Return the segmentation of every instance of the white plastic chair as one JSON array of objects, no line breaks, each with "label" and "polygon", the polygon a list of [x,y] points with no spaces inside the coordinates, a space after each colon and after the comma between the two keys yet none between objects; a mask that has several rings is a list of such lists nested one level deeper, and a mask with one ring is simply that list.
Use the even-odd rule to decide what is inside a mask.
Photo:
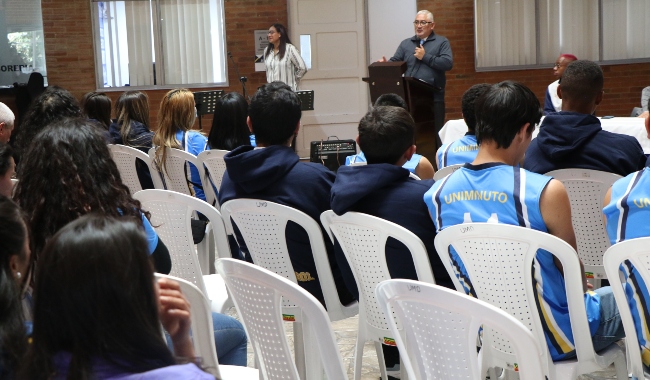
[{"label": "white plastic chair", "polygon": [[307,347],[307,356],[321,363],[313,367],[308,365],[306,379],[322,379],[322,370],[323,366],[328,379],[338,380],[347,379],[343,363],[327,313],[318,300],[294,282],[261,267],[237,259],[220,259],[217,263],[217,270],[223,277],[233,297],[234,302],[258,360],[262,379],[273,380],[278,379],[299,380],[298,368],[292,359],[288,341],[284,331],[282,298],[289,299],[295,306],[294,314],[297,321],[302,321],[304,328],[304,335],[311,344]]},{"label": "white plastic chair", "polygon": [[151,213],[151,223],[158,235],[169,249],[172,261],[172,269],[170,275],[182,278],[195,284],[212,302],[212,309],[217,312],[222,312],[233,304],[228,298],[223,280],[218,274],[209,274],[209,260],[211,249],[213,253],[214,243],[208,238],[209,230],[203,241],[204,247],[199,247],[198,254],[193,242],[190,220],[195,211],[199,212],[206,216],[209,221],[209,225],[215,237],[218,257],[232,257],[230,251],[221,215],[215,208],[195,197],[171,191],[154,189],[141,191],[135,194],[134,198],[140,201],[143,209]]},{"label": "white plastic chair", "polygon": [[[476,347],[477,335],[481,326],[488,326],[497,330],[512,342],[518,365],[519,375],[522,380],[543,380],[544,378],[537,344],[532,334],[521,322],[504,311],[487,303],[446,288],[411,280],[400,279],[383,281],[376,288],[377,299],[387,317],[390,329],[397,342],[402,363],[411,379],[427,380],[460,378],[473,379],[482,379]],[[403,333],[397,328],[397,318],[402,321]]]},{"label": "white plastic chair", "polygon": [[213,204],[217,209],[221,209],[217,197],[219,193],[214,193],[213,189],[209,184],[213,184],[217,191],[220,189],[223,177],[226,171],[226,165],[224,159],[225,154],[230,152],[226,150],[205,150],[196,157],[198,161],[203,164],[200,168],[204,168],[207,170],[206,181],[204,181],[205,185],[210,187],[210,193],[206,192],[206,198],[210,204]]},{"label": "white plastic chair", "polygon": [[355,365],[354,380],[360,379],[361,373],[364,343],[368,341],[373,341],[377,352],[382,380],[387,379],[385,366],[381,344],[394,345],[385,316],[376,298],[375,288],[378,283],[391,278],[386,261],[385,252],[385,247],[388,237],[392,237],[405,245],[411,254],[419,281],[435,283],[426,249],[421,240],[413,233],[399,225],[370,215],[353,212],[338,216],[329,211],[324,212],[321,216],[321,222],[327,231],[331,231],[334,236],[339,243],[352,270],[359,292],[359,330],[356,343],[355,354]]},{"label": "white plastic chair", "polygon": [[[633,378],[642,379],[650,378],[650,374],[645,376],[642,363],[640,347],[638,341],[638,337],[629,305],[623,285],[623,279],[619,271],[620,266],[627,260],[634,266],[647,286],[650,284],[650,237],[627,240],[616,244],[610,247],[606,252],[604,256],[604,267],[610,282],[623,325],[626,337],[627,356]],[[642,308],[642,303],[635,297],[636,304]],[[642,323],[647,322],[644,317]],[[645,311],[640,309],[640,314]]]},{"label": "white plastic chair", "polygon": [[122,181],[129,189],[132,195],[139,191],[143,190],[136,169],[136,163],[138,159],[142,160],[147,166],[151,175],[152,181],[156,189],[164,189],[163,184],[158,172],[152,164],[151,158],[143,152],[135,148],[123,145],[115,144],[108,145],[113,160],[118,168]]},{"label": "white plastic chair", "polygon": [[563,183],[568,193],[571,206],[572,223],[575,234],[578,254],[583,263],[587,277],[595,280],[595,286],[599,287],[601,279],[606,278],[603,262],[603,255],[610,246],[610,242],[607,234],[602,215],[603,201],[605,194],[615,181],[621,178],[618,174],[585,169],[562,169],[546,173],[547,176],[551,176]]},{"label": "white plastic chair", "polygon": [[[308,234],[311,249],[323,294],[327,312],[331,321],[336,321],[351,317],[358,314],[359,307],[357,301],[345,306],[341,304],[333,277],[321,229],[318,223],[305,213],[290,207],[267,201],[252,199],[238,199],[229,201],[220,206],[228,235],[233,235],[233,222],[238,228],[255,264],[267,269],[297,284],[295,273],[288,252],[285,236],[286,224],[291,221],[301,226]],[[299,321],[293,324],[294,336],[294,347],[300,375],[304,378],[305,374],[304,355],[305,351],[302,325]],[[295,305],[287,300],[283,300],[283,306],[286,310],[285,314],[291,315]]]},{"label": "white plastic chair", "polygon": [[[585,308],[583,287],[578,256],[571,246],[559,238],[546,233],[517,226],[492,223],[468,223],[448,227],[437,234],[435,241],[435,247],[458,291],[464,290],[455,273],[448,254],[451,245],[462,261],[478,298],[491,304],[509,313],[531,330],[537,342],[539,352],[543,352],[542,363],[544,373],[550,380],[561,379],[575,379],[578,375],[601,370],[615,362],[618,379],[627,379],[625,356],[615,343],[597,355],[594,351]],[[571,325],[578,359],[552,362],[547,345],[533,287],[532,264],[538,249],[543,249],[553,254],[562,264]],[[494,367],[509,368],[515,361],[510,342],[488,328],[484,330],[483,349],[483,370]]]},{"label": "white plastic chair", "polygon": [[461,164],[456,164],[454,165],[450,165],[442,168],[435,172],[433,179],[437,181],[443,178],[459,169],[463,166],[465,165]]},{"label": "white plastic chair", "polygon": [[160,167],[156,158],[157,147],[152,147],[149,151],[149,155],[152,163],[162,175],[164,179],[164,184],[166,189],[178,192],[186,195],[195,196],[194,191],[191,187],[190,169],[188,163],[192,164],[197,168],[200,175],[200,181],[197,185],[202,186],[207,202],[215,197],[204,170],[201,170],[201,165],[196,156],[182,150],[171,148],[166,148],[166,162],[164,168]]},{"label": "white plastic chair", "polygon": [[156,273],[156,278],[167,278],[175,281],[179,283],[181,291],[188,301],[190,305],[192,340],[194,349],[196,356],[202,359],[201,366],[208,371],[218,379],[229,380],[259,380],[259,372],[257,369],[239,366],[225,365],[220,365],[218,361],[216,348],[214,339],[212,318],[209,304],[207,299],[198,287],[190,282],[180,278]]}]

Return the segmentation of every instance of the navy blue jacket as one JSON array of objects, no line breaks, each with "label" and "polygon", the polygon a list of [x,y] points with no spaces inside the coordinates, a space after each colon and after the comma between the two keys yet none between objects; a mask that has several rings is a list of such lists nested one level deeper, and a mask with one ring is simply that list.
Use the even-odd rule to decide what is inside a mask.
[{"label": "navy blue jacket", "polygon": [[[420,181],[410,178],[408,170],[394,165],[386,164],[370,164],[365,166],[343,166],[339,168],[331,193],[331,208],[338,216],[349,211],[361,212],[384,219],[404,227],[419,237],[425,245],[437,284],[453,289],[455,288],[435,249],[434,242],[436,229],[422,196],[433,186],[434,180],[424,180]],[[386,258],[391,277],[417,280],[417,277],[411,255],[405,245],[390,237],[386,245]],[[337,259],[348,288],[358,297],[358,294],[352,273],[347,266],[342,264],[346,259],[337,243],[336,249]]]},{"label": "navy blue jacket", "polygon": [[446,79],[445,72],[451,70],[453,66],[453,60],[452,51],[448,39],[432,32],[422,45],[426,51],[421,61],[414,56],[415,48],[420,46],[420,40],[416,35],[401,42],[390,61],[405,61],[407,64],[407,70],[404,75],[407,77],[412,77],[423,80],[435,86],[439,91],[434,93],[434,101],[444,101],[444,91],[446,84]]},{"label": "navy blue jacket", "polygon": [[[290,147],[276,145],[256,150],[251,146],[240,146],[224,156],[227,169],[219,193],[219,201],[221,205],[230,200],[241,198],[250,198],[266,200],[289,206],[304,212],[320,224],[320,213],[330,209],[329,194],[336,175],[321,164],[299,162],[299,158]],[[290,258],[296,272],[308,272],[315,280],[298,282],[299,285],[323,302],[323,297],[306,231],[290,221],[285,232]],[[333,247],[329,238],[323,231],[325,244],[330,258],[330,263],[341,301],[345,304],[352,300],[343,283],[335,260]],[[234,231],[241,250],[249,257],[247,249],[238,231]]]},{"label": "navy blue jacket", "polygon": [[600,120],[591,115],[564,111],[546,116],[541,125],[537,138],[533,139],[526,153],[524,164],[524,168],[537,173],[544,174],[553,170],[568,168],[577,168],[597,170],[614,173],[624,176],[643,168],[645,164],[646,158],[638,141],[633,137],[627,135],[617,134],[602,130]]}]

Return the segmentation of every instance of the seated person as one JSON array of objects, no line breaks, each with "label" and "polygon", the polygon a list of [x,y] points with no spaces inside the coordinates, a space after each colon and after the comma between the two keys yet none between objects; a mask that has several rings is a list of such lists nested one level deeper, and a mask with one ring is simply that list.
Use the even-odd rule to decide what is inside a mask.
[{"label": "seated person", "polygon": [[646,158],[638,141],[634,137],[610,132],[603,130],[599,119],[592,115],[603,98],[603,87],[604,79],[602,70],[596,63],[585,60],[578,60],[569,64],[564,72],[561,83],[558,88],[558,94],[562,99],[562,111],[546,116],[540,127],[538,136],[531,143],[525,155],[524,168],[535,173],[544,174],[557,169],[576,168],[596,170],[613,173],[625,176],[644,167]]},{"label": "seated person", "polygon": [[[201,379],[215,379],[194,364],[196,357],[190,335],[190,305],[181,292],[177,282],[166,279],[155,281],[152,267],[148,259],[147,240],[140,227],[132,221],[96,215],[86,215],[65,226],[48,242],[41,255],[35,280],[34,334],[18,378],[41,379],[89,378],[104,379],[154,379],[158,378]],[[170,352],[160,332],[161,324],[171,337],[174,353]]]},{"label": "seated person", "polygon": [[13,156],[13,150],[9,144],[4,143],[0,142],[0,195],[11,198],[13,190],[13,184],[12,179],[15,174],[15,162]]},{"label": "seated person", "polygon": [[15,123],[15,116],[11,109],[3,103],[0,102],[0,143],[9,143],[14,129]]},{"label": "seated person", "polygon": [[[650,196],[648,190],[650,186],[650,168],[646,167],[642,170],[633,173],[615,182],[605,195],[603,212],[608,235],[612,245],[626,240],[650,236],[650,225],[647,221],[650,216],[650,210],[645,203]],[[625,280],[624,287],[636,329],[642,356],[642,361],[646,370],[650,370],[650,331],[648,324],[648,320],[645,315],[650,297],[647,286],[638,271],[627,259],[619,268]],[[645,119],[646,129],[650,137],[650,116]],[[643,306],[638,306],[639,301]]]},{"label": "seated person", "polygon": [[553,67],[553,74],[557,79],[548,86],[546,92],[544,104],[544,115],[548,115],[562,110],[562,99],[558,96],[557,89],[566,68],[570,63],[578,59],[577,57],[571,54],[563,54],[558,57],[554,66]]},{"label": "seated person", "polygon": [[[531,141],[532,133],[542,114],[540,104],[533,92],[522,84],[506,81],[492,86],[476,103],[478,154],[475,160],[435,184],[425,195],[424,199],[438,231],[450,226],[470,222],[496,222],[530,228],[551,234],[565,241],[575,249],[576,243],[571,221],[571,212],[568,194],[562,183],[549,177],[529,172],[517,166]],[[540,314],[546,335],[547,346],[554,361],[576,357],[562,271],[552,253],[540,249],[537,254],[534,277],[541,280],[533,284],[541,301],[538,307],[549,312]],[[583,269],[581,270],[587,315],[595,351],[602,350],[625,335],[610,286],[593,291],[589,291]],[[452,192],[489,192],[481,199],[452,199]],[[496,193],[505,194],[505,202],[496,201],[488,195]],[[461,276],[467,276],[461,263],[457,262]],[[458,261],[458,256],[452,253],[452,258]]]},{"label": "seated person", "polygon": [[[433,184],[433,180],[418,181],[409,177],[409,172],[402,165],[411,158],[417,148],[414,144],[415,123],[406,110],[396,107],[379,107],[372,108],[359,122],[357,142],[366,154],[368,165],[356,167],[344,166],[339,168],[331,193],[331,208],[336,214],[341,215],[349,211],[361,212],[384,219],[402,226],[417,235],[422,241],[427,249],[436,283],[454,289],[453,284],[435,249],[434,243],[435,227],[429,216],[427,207],[421,200],[424,194]],[[391,238],[387,241],[386,258],[391,277],[418,280],[410,253],[404,245]],[[340,247],[336,245],[336,253],[348,288],[358,299],[358,293],[355,281]]]},{"label": "seated person", "polygon": [[112,100],[104,92],[88,92],[83,97],[80,105],[84,116],[90,120],[95,122],[108,143],[112,141],[110,134],[109,128],[112,123],[111,117],[112,107]]},{"label": "seated person", "polygon": [[217,149],[230,151],[242,145],[248,145],[255,146],[255,136],[251,134],[246,121],[248,116],[248,102],[244,96],[236,92],[231,92],[218,99],[216,103],[213,118],[212,126],[207,140],[209,149]]},{"label": "seated person", "polygon": [[476,140],[475,127],[476,121],[474,107],[476,101],[491,85],[483,83],[474,85],[467,90],[463,95],[461,101],[462,114],[468,130],[464,137],[451,143],[445,144],[440,147],[436,154],[436,162],[439,170],[447,166],[472,162],[476,157],[478,150],[478,146]]},{"label": "seated person", "polygon": [[30,280],[32,264],[29,246],[29,233],[21,212],[18,206],[8,198],[0,195],[0,304],[2,308],[0,315],[0,379],[13,379],[17,367],[23,357],[28,345],[27,335],[31,334],[31,324],[25,321],[21,300]]},{"label": "seated person", "polygon": [[[424,156],[414,153],[411,158],[403,164],[403,167],[419,177],[421,179],[432,179],[435,171],[430,161]],[[404,100],[399,95],[392,93],[384,94],[377,98],[374,107],[386,106],[399,107],[407,110],[408,108]],[[362,150],[359,154],[346,157],[345,166],[357,163],[366,163],[366,158]]]},{"label": "seated person", "polygon": [[[252,98],[249,108],[248,126],[256,136],[257,148],[250,146],[240,146],[224,156],[227,169],[218,195],[221,206],[231,199],[246,198],[261,199],[289,206],[305,213],[320,224],[320,213],[330,209],[330,190],[335,177],[334,173],[321,164],[300,162],[299,158],[290,146],[300,127],[301,109],[299,96],[290,87],[281,82],[272,82],[261,87]],[[302,275],[297,276],[298,284],[322,302],[324,299],[306,231],[291,221],[285,232],[287,239],[287,247],[294,271]],[[341,279],[341,275],[334,258],[334,251],[330,240],[324,232],[323,234],[340,300],[344,305],[353,300]],[[240,233],[235,231],[237,241],[247,260],[251,259]]]}]

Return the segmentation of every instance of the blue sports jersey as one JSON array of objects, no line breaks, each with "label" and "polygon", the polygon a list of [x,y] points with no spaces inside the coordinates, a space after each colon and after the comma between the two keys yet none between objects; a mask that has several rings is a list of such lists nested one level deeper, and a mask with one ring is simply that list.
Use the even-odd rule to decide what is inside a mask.
[{"label": "blue sports jersey", "polygon": [[[176,132],[175,138],[181,143],[182,150],[183,150],[195,156],[205,150],[207,142],[207,138],[198,132],[194,131],[185,132],[180,130]],[[198,169],[193,164],[187,163],[189,167],[191,187],[194,192],[196,197],[206,202],[206,198],[202,186],[201,178]]]},{"label": "blue sports jersey", "polygon": [[[453,225],[472,222],[487,222],[509,224],[547,232],[540,208],[540,197],[551,178],[530,172],[520,168],[498,163],[478,165],[465,164],[462,168],[434,184],[432,188],[423,196],[438,231]],[[552,255],[547,251],[539,249],[533,262],[534,274],[534,286],[549,350],[553,360],[561,360],[574,350],[574,342],[571,329],[563,276],[556,266]],[[591,334],[595,333],[599,325],[600,315],[600,300],[597,294],[590,291],[585,296],[585,303]],[[458,271],[457,275],[468,293],[472,293],[471,284],[463,265],[454,251],[450,250],[454,265]]]},{"label": "blue sports jersey", "polygon": [[[650,168],[645,168],[616,181],[612,187],[610,202],[604,207],[603,212],[607,221],[607,231],[611,244],[615,244],[630,239],[650,236],[650,225],[648,221],[650,210],[646,207],[650,206]],[[650,366],[650,321],[647,314],[649,295],[647,286],[637,269],[627,260],[618,268],[625,279],[624,288],[629,307],[633,318],[643,361],[646,366]]]},{"label": "blue sports jersey", "polygon": [[468,132],[465,136],[451,143],[445,144],[438,149],[436,153],[437,160],[439,165],[439,169],[452,165],[470,163],[474,161],[478,153],[478,146],[475,134],[470,132]]},{"label": "blue sports jersey", "polygon": [[[410,171],[411,173],[416,174],[415,171],[422,157],[422,155],[417,154],[413,154],[412,158],[403,165],[402,167]],[[363,152],[358,153],[360,154],[347,156],[345,164],[347,167],[353,163],[363,163],[367,162],[367,161]]]}]

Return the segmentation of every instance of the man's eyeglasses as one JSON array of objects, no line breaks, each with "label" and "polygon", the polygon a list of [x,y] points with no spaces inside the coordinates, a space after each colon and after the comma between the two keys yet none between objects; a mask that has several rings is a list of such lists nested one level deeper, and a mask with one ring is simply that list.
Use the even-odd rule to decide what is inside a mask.
[{"label": "man's eyeglasses", "polygon": [[426,26],[427,24],[431,24],[434,22],[422,21],[415,21],[412,23],[416,26]]},{"label": "man's eyeglasses", "polygon": [[553,67],[554,68],[558,68],[566,66],[567,65],[562,65],[558,63],[555,63]]}]

